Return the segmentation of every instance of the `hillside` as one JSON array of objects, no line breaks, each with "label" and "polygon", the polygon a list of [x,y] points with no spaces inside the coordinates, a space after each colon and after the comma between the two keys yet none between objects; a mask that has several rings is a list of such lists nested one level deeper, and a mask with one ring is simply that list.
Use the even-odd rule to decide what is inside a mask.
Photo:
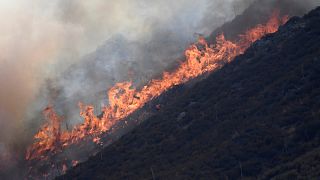
[{"label": "hillside", "polygon": [[300,16],[304,15],[308,11],[312,8],[307,6],[308,2],[304,4],[296,0],[260,0],[258,1],[254,1],[243,13],[239,15],[233,20],[224,24],[220,27],[214,30],[208,38],[209,41],[211,42],[215,41],[215,37],[220,33],[224,33],[227,39],[232,39],[237,38],[239,32],[245,32],[248,28],[252,27],[261,22],[267,21],[269,14],[276,10],[282,15],[296,16]]},{"label": "hillside", "polygon": [[320,169],[320,110],[320,7],[302,18],[294,17],[276,33],[269,35],[258,41],[242,55],[238,57],[232,62],[212,74],[206,79],[189,88],[177,87],[173,96],[158,112],[122,138],[85,162],[80,164],[59,179],[209,179],[234,179],[244,177],[251,179],[259,178],[264,179],[308,179],[320,177]]}]

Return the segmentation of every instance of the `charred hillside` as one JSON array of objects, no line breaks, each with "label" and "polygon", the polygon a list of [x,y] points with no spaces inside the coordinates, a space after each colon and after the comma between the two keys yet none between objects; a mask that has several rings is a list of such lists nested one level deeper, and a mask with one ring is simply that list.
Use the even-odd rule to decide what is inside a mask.
[{"label": "charred hillside", "polygon": [[245,53],[191,88],[175,88],[170,97],[165,97],[169,100],[162,108],[132,131],[85,162],[68,171],[66,175],[57,179],[228,179],[236,179],[241,177],[267,179],[294,179],[298,178],[309,179],[320,176],[320,71],[320,7],[302,18],[294,17],[276,33],[267,36],[253,44]]},{"label": "charred hillside", "polygon": [[[274,11],[278,11],[281,16],[287,15],[291,17],[294,16],[303,16],[306,12],[311,10],[307,3],[303,3],[295,0],[258,0],[260,1],[255,1],[241,14],[237,16],[231,21],[224,24],[220,27],[214,30],[208,38],[209,42],[214,42],[215,38],[218,34],[223,33],[227,39],[234,39],[238,37],[239,32],[245,32],[248,28],[252,28],[257,24],[268,20],[268,16]],[[234,10],[236,11],[236,6]]]}]

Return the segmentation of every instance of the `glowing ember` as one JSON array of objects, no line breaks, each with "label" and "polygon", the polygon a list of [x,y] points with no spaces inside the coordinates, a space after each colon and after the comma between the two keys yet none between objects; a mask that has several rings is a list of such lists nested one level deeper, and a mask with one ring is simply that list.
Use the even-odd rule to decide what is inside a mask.
[{"label": "glowing ember", "polygon": [[73,167],[78,165],[79,163],[79,161],[75,160],[74,161],[73,159],[72,164]]},{"label": "glowing ember", "polygon": [[[94,142],[100,144],[100,135],[105,132],[111,129],[113,125],[130,114],[143,106],[147,102],[158,96],[165,91],[176,85],[184,83],[191,79],[208,72],[211,72],[221,66],[223,63],[232,61],[234,57],[242,53],[254,42],[266,34],[276,32],[279,26],[285,23],[288,19],[288,17],[279,18],[279,13],[275,12],[270,19],[265,25],[259,25],[249,30],[244,34],[239,36],[239,41],[233,42],[226,40],[223,34],[218,36],[214,45],[209,46],[204,38],[200,37],[197,43],[193,44],[185,51],[186,61],[181,63],[179,67],[174,72],[164,72],[161,79],[153,79],[139,91],[132,87],[132,82],[126,82],[118,83],[108,91],[109,105],[102,108],[102,116],[100,119],[95,115],[93,106],[86,106],[79,102],[80,112],[80,116],[84,118],[84,123],[76,126],[72,131],[62,130],[60,129],[62,119],[56,114],[52,107],[48,107],[43,111],[48,123],[43,125],[39,131],[34,137],[34,143],[28,149],[26,155],[27,160],[37,159],[40,160],[46,159],[45,153],[49,152],[53,154],[63,150],[67,146],[78,142],[87,137],[91,137]],[[63,165],[63,171],[66,171],[66,165]],[[73,166],[79,162],[74,161]]]}]

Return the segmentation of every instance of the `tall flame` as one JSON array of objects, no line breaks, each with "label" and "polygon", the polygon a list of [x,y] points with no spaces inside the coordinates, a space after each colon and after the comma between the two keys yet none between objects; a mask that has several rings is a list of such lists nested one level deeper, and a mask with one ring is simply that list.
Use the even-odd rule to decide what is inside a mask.
[{"label": "tall flame", "polygon": [[226,40],[223,34],[217,36],[215,44],[209,46],[205,39],[200,37],[197,43],[191,45],[185,52],[186,59],[174,72],[164,72],[161,78],[152,80],[140,90],[135,89],[130,82],[123,82],[115,84],[108,92],[109,105],[102,108],[102,117],[98,117],[94,114],[94,110],[93,106],[86,106],[79,102],[80,111],[80,115],[84,120],[84,122],[74,127],[73,131],[62,130],[60,129],[62,119],[55,112],[51,106],[44,110],[44,114],[48,122],[43,125],[34,137],[34,143],[27,149],[26,158],[28,160],[36,159],[40,160],[46,159],[45,154],[47,152],[56,153],[63,150],[64,147],[78,142],[87,137],[93,137],[93,141],[98,143],[100,139],[99,136],[103,133],[111,129],[112,126],[138,109],[142,107],[146,103],[172,87],[186,82],[193,78],[208,72],[212,72],[223,64],[231,61],[238,55],[243,53],[252,43],[269,33],[273,33],[277,31],[280,25],[284,24],[288,20],[288,16],[280,17],[276,10],[265,25],[260,24],[239,36],[238,41],[234,42]]}]

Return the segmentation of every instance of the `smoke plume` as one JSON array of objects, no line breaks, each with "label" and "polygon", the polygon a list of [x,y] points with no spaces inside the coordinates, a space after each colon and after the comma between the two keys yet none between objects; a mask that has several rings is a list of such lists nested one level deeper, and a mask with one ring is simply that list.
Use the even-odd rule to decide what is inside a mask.
[{"label": "smoke plume", "polygon": [[[0,143],[1,159],[7,158],[8,151],[18,149],[28,141],[39,126],[43,120],[40,112],[49,103],[53,104],[71,123],[81,121],[78,115],[77,102],[102,104],[97,99],[105,95],[105,91],[116,82],[131,79],[137,84],[142,84],[158,73],[174,64],[188,43],[195,39],[194,33],[205,33],[213,26],[218,26],[225,21],[231,19],[234,15],[228,11],[234,1],[227,2],[222,0],[211,1],[207,0],[200,0],[196,2],[189,0],[179,0],[175,1],[163,0],[149,1],[145,0],[135,1],[128,0],[110,1],[94,0],[90,1],[82,0],[74,0],[66,1],[60,0],[46,1],[36,0],[31,2],[26,0],[1,0],[0,5],[0,50],[0,81],[1,85],[0,94]],[[212,17],[209,29],[202,20]]]},{"label": "smoke plume", "polygon": [[[31,1],[23,0],[1,0],[0,5],[0,81],[1,85],[0,94],[0,124],[2,129],[0,133],[0,159],[6,159],[9,151],[14,151],[21,148],[27,142],[43,120],[40,112],[48,104],[52,104],[70,125],[81,121],[76,103],[81,102],[93,104],[98,108],[107,103],[106,90],[117,82],[131,80],[138,88],[152,78],[157,77],[162,71],[175,66],[187,45],[196,39],[195,33],[209,35],[214,29],[242,12],[254,0],[200,0],[196,1],[188,0],[156,0],[152,1],[144,0],[122,0],[114,1],[92,0],[71,0],[67,1],[61,0],[44,1],[38,0]],[[304,2],[300,5],[308,9],[315,6],[317,2],[310,0],[310,3]]]}]

